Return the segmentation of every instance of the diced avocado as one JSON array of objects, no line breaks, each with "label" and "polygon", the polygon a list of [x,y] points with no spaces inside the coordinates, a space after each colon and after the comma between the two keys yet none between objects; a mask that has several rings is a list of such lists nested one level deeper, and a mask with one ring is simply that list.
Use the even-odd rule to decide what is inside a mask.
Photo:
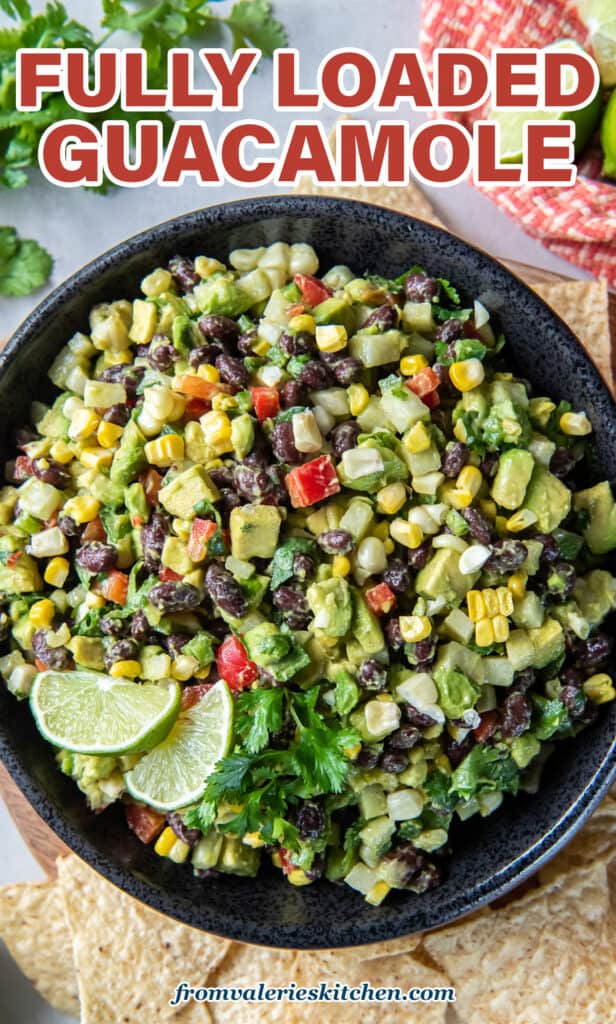
[{"label": "diced avocado", "polygon": [[453,609],[445,619],[442,624],[442,631],[448,637],[463,644],[465,644],[472,640],[474,629],[474,625],[465,613],[458,609]]},{"label": "diced avocado", "polygon": [[545,468],[537,465],[534,470],[524,500],[524,508],[537,514],[537,529],[545,533],[551,533],[569,513],[571,506],[571,492],[567,486]]},{"label": "diced avocado", "polygon": [[294,645],[287,655],[269,666],[268,670],[278,683],[286,682],[295,676],[309,665],[311,660],[309,654],[304,651],[299,645]]},{"label": "diced avocado", "polygon": [[171,535],[166,538],[163,548],[161,559],[162,565],[180,575],[184,576],[191,572],[194,567],[193,563],[188,554],[186,544],[177,537]]},{"label": "diced avocado", "polygon": [[387,423],[392,424],[399,433],[403,433],[420,420],[428,418],[429,412],[422,400],[407,388],[403,386],[392,390],[385,390],[381,397],[380,402]]},{"label": "diced avocado", "polygon": [[223,845],[223,836],[213,828],[209,832],[200,839],[193,850],[191,860],[194,871],[213,869],[217,864]]},{"label": "diced avocado", "polygon": [[537,628],[543,625],[545,613],[545,609],[539,594],[528,590],[520,600],[514,602],[514,610],[512,614],[512,620],[516,626],[523,628]]},{"label": "diced avocado", "polygon": [[525,573],[529,576],[533,576],[539,571],[541,558],[543,551],[543,546],[539,541],[529,540],[524,540],[523,543],[527,550],[528,554],[526,559],[520,568]]},{"label": "diced avocado", "polygon": [[[87,485],[87,489],[89,494],[97,499],[101,504],[115,509],[124,503],[125,485],[119,482],[114,482],[102,472],[92,472]],[[85,481],[80,486],[86,486]]]},{"label": "diced avocado", "polygon": [[260,855],[258,850],[244,844],[239,837],[226,834],[223,838],[223,845],[216,866],[218,871],[244,876],[253,877],[257,874],[260,863]]},{"label": "diced avocado", "polygon": [[144,450],[145,438],[141,431],[135,422],[131,419],[126,426],[122,435],[120,445],[114,456],[110,470],[110,478],[113,483],[125,486],[131,482],[147,465],[147,461]]},{"label": "diced avocado", "polygon": [[462,574],[459,569],[459,553],[450,549],[441,548],[437,550],[423,569],[416,576],[416,590],[418,594],[429,599],[434,599],[440,596],[444,597],[448,604],[458,606],[466,593],[473,585],[480,573]]},{"label": "diced avocado", "polygon": [[215,502],[219,497],[219,491],[205,470],[200,466],[194,466],[176,476],[165,486],[159,491],[159,501],[171,515],[183,519],[188,519],[193,517],[195,513],[195,505],[202,501]]},{"label": "diced avocado", "polygon": [[395,824],[389,816],[385,815],[372,818],[359,834],[362,845],[367,848],[378,857],[386,850],[395,831]]},{"label": "diced avocado", "polygon": [[562,604],[556,604],[551,610],[552,616],[566,629],[572,632],[581,639],[586,640],[590,634],[591,626],[587,619],[583,616],[577,603],[575,600],[570,600]]},{"label": "diced avocado", "polygon": [[200,312],[206,314],[220,314],[234,319],[248,310],[252,306],[254,301],[251,295],[232,280],[224,276],[216,276],[202,282],[195,287],[193,293],[194,299]]},{"label": "diced avocado", "polygon": [[355,358],[359,359],[365,367],[369,368],[399,361],[404,339],[404,335],[398,329],[393,329],[380,334],[358,333],[352,337],[349,343],[349,354]]},{"label": "diced avocado", "polygon": [[483,660],[480,655],[455,641],[439,646],[439,652],[435,670],[442,670],[455,669],[462,673],[475,683],[482,684],[484,680],[484,669]]},{"label": "diced avocado", "polygon": [[13,521],[13,513],[18,497],[17,488],[6,486],[0,489],[0,525],[7,525]]},{"label": "diced avocado", "polygon": [[214,659],[213,640],[212,636],[206,631],[201,630],[182,648],[183,654],[194,657],[198,662],[200,667],[204,667],[212,663]]},{"label": "diced avocado", "polygon": [[271,558],[275,553],[278,542],[281,523],[281,512],[276,506],[247,504],[232,510],[230,518],[231,548],[233,557],[244,560],[248,560],[254,557]]},{"label": "diced avocado", "polygon": [[313,628],[322,630],[330,637],[342,637],[350,630],[353,616],[353,605],[351,589],[343,578],[335,577],[314,583],[308,588],[306,595],[309,607],[314,617]]},{"label": "diced avocado", "polygon": [[207,463],[213,456],[214,452],[213,448],[206,443],[204,432],[198,421],[189,421],[186,425],[184,430],[185,452],[186,457],[193,462],[198,463]]},{"label": "diced avocado", "polygon": [[[171,669],[171,660],[169,654],[163,650],[160,646],[153,644],[144,646],[141,650],[139,657],[141,668],[140,674],[142,678],[155,681],[168,677]],[[193,652],[185,649],[190,645],[185,645],[182,652],[189,655]]]},{"label": "diced avocado", "polygon": [[367,821],[387,814],[386,794],[382,787],[377,784],[372,784],[363,788],[360,793],[359,800],[359,805],[361,816]]},{"label": "diced avocado", "polygon": [[596,569],[584,576],[578,577],[574,585],[573,594],[581,613],[591,626],[598,626],[608,614],[616,608],[616,579],[606,570]]},{"label": "diced avocado", "polygon": [[374,511],[371,501],[359,497],[352,498],[339,523],[339,528],[348,531],[356,542],[362,540],[368,533],[374,521]]},{"label": "diced avocado", "polygon": [[132,522],[141,525],[147,523],[149,519],[150,511],[142,484],[138,482],[134,482],[127,487],[125,493],[125,502],[128,514]]},{"label": "diced avocado", "polygon": [[584,539],[591,551],[595,554],[604,554],[616,548],[616,506],[609,483],[604,481],[591,488],[579,491],[574,496],[573,503],[575,511],[586,511],[589,515],[589,521],[583,532]]},{"label": "diced avocado", "polygon": [[532,476],[534,467],[534,459],[530,452],[523,449],[510,449],[500,456],[498,468],[491,490],[491,496],[498,505],[509,510],[516,510],[522,505],[527,488]]},{"label": "diced avocado", "polygon": [[520,671],[530,666],[533,662],[535,651],[532,641],[526,630],[522,629],[512,630],[506,642],[507,656],[515,671]]},{"label": "diced avocado", "polygon": [[243,413],[231,420],[231,440],[235,457],[239,460],[244,459],[249,453],[253,447],[255,435],[253,420],[247,413]]},{"label": "diced avocado", "polygon": [[486,686],[510,686],[513,681],[514,673],[514,668],[511,662],[507,657],[497,656],[488,656],[483,658],[484,674],[484,681]]},{"label": "diced avocado", "polygon": [[25,593],[30,593],[42,590],[43,585],[37,563],[30,555],[22,552],[14,564],[10,566],[0,561],[0,591],[10,594]]},{"label": "diced avocado", "polygon": [[536,629],[528,629],[528,635],[533,645],[534,650],[532,664],[537,670],[547,666],[564,652],[564,633],[561,624],[551,617],[546,617],[543,625]]},{"label": "diced avocado", "polygon": [[449,719],[458,719],[462,717],[465,711],[473,708],[481,692],[481,688],[470,680],[464,673],[442,665],[434,670],[433,677],[439,692],[439,705]]},{"label": "diced avocado", "polygon": [[79,666],[90,669],[100,671],[104,671],[104,648],[103,643],[100,639],[93,637],[75,636],[69,641],[68,646],[72,653],[76,664]]},{"label": "diced avocado", "polygon": [[382,629],[377,618],[367,605],[361,593],[353,588],[353,610],[352,629],[353,635],[359,643],[367,655],[376,654],[384,648],[385,642]]},{"label": "diced avocado", "polygon": [[18,498],[21,511],[43,520],[50,518],[58,507],[63,503],[64,497],[61,491],[50,484],[42,481],[35,477],[31,477],[18,489]]},{"label": "diced avocado", "polygon": [[265,622],[254,627],[244,634],[243,639],[250,659],[262,667],[270,666],[285,657],[291,650],[292,642],[290,637],[281,633],[276,625],[270,622]]},{"label": "diced avocado", "polygon": [[496,403],[509,401],[515,405],[523,409],[527,409],[529,404],[528,394],[525,385],[520,381],[505,379],[494,379],[490,386],[491,400],[492,404]]},{"label": "diced avocado", "polygon": [[417,302],[409,301],[403,306],[402,318],[404,325],[411,330],[421,333],[431,333],[435,326],[432,303],[428,301],[424,302]]},{"label": "diced avocado", "polygon": [[369,400],[365,409],[357,417],[357,421],[364,432],[368,433],[380,429],[388,429],[391,423],[381,403],[381,399],[373,395]]},{"label": "diced avocado", "polygon": [[[425,451],[417,453],[412,453],[408,452],[406,460],[413,477],[420,476],[440,470],[441,465],[441,455],[436,445],[432,444]],[[404,449],[405,454],[407,449]]]},{"label": "diced avocado", "polygon": [[541,749],[541,743],[533,734],[528,732],[515,738],[511,745],[511,755],[517,766],[522,769],[527,767],[530,763],[539,753]]},{"label": "diced avocado", "polygon": [[35,631],[34,625],[30,622],[28,613],[19,617],[12,627],[11,633],[13,637],[22,649],[27,650],[32,649],[32,638]]},{"label": "diced avocado", "polygon": [[331,296],[316,306],[313,310],[313,316],[317,325],[342,325],[346,328],[347,332],[351,331],[354,325],[354,311],[348,296],[344,294],[340,296]]}]

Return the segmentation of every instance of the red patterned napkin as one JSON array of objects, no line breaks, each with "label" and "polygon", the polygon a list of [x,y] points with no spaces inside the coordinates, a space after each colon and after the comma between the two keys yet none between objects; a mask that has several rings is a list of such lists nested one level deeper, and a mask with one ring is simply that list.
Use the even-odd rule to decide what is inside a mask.
[{"label": "red patterned napkin", "polygon": [[[540,239],[549,250],[598,276],[606,278],[609,286],[616,289],[616,187],[580,176],[572,187],[481,186],[483,192],[531,235]],[[429,63],[434,47],[470,47],[488,56],[494,47],[543,47],[565,37],[586,44],[587,30],[577,14],[576,3],[568,0],[423,0],[421,39],[422,56]],[[478,116],[478,112],[445,114],[468,126]]]}]

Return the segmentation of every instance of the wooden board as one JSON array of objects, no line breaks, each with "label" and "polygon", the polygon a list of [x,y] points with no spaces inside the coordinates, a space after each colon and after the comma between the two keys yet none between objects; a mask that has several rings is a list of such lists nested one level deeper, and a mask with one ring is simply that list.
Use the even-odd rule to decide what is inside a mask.
[{"label": "wooden board", "polygon": [[[47,874],[51,875],[55,874],[55,861],[58,856],[68,852],[67,848],[37,814],[23,796],[0,762],[0,793],[26,844],[35,858]],[[514,261],[506,261],[511,270],[530,284],[536,284],[568,280],[566,276]],[[610,293],[609,300],[609,316],[612,341],[612,352],[616,354],[616,294]]]}]

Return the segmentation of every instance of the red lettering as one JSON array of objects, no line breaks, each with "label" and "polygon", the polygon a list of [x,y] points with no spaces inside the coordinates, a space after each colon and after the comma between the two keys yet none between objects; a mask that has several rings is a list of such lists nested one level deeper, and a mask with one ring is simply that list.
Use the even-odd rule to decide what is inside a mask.
[{"label": "red lettering", "polygon": [[404,184],[408,183],[407,128],[405,124],[378,124],[374,133],[366,123],[341,122],[339,129],[339,144],[337,148],[341,181],[352,183],[362,182],[375,183]]},{"label": "red lettering", "polygon": [[142,50],[126,50],[124,54],[125,68],[122,95],[122,106],[125,110],[166,109],[167,97],[165,92],[149,90],[146,85],[147,79],[147,54]]},{"label": "red lettering", "polygon": [[94,88],[89,88],[89,55],[85,49],[69,50],[66,55],[66,97],[70,104],[77,109],[93,111],[99,111],[107,109],[113,105],[117,99],[120,91],[118,76],[118,52],[113,50],[99,50],[94,55]]},{"label": "red lettering", "polygon": [[[545,93],[544,99],[546,108],[563,108],[567,110],[571,110],[582,107],[593,97],[599,86],[599,78],[596,66],[586,54],[581,52],[548,50],[544,55],[545,63],[545,81],[544,85]],[[569,67],[575,71],[577,81],[574,90],[567,92],[563,90],[563,69]]]},{"label": "red lettering", "polygon": [[172,51],[170,58],[170,70],[171,88],[170,107],[175,110],[202,109],[210,109],[213,105],[213,92],[194,90],[191,87],[194,80],[194,55],[192,50],[186,49],[177,49]]},{"label": "red lettering", "polygon": [[512,164],[502,165],[499,159],[499,148],[497,140],[497,125],[489,121],[474,123],[474,134],[476,142],[476,168],[475,175],[476,181],[485,184],[508,183],[517,183],[521,181],[521,166]]},{"label": "red lettering", "polygon": [[417,50],[402,51],[394,51],[385,74],[385,80],[379,101],[376,109],[398,110],[401,99],[405,98],[409,99],[412,109],[429,109],[433,106],[429,82],[426,77],[422,62]]},{"label": "red lettering", "polygon": [[[320,70],[320,86],[329,104],[337,109],[358,109],[367,105],[373,97],[377,83],[377,72],[372,58],[360,51],[348,50],[329,56]],[[355,70],[356,86],[349,92],[343,91],[341,83],[344,71],[348,68]]]},{"label": "red lettering", "polygon": [[167,150],[165,163],[160,180],[161,184],[177,185],[182,183],[186,174],[195,176],[199,184],[220,184],[221,180],[217,170],[210,138],[205,125],[198,122],[176,122]]},{"label": "red lettering", "polygon": [[135,157],[132,164],[128,158],[131,151],[130,126],[125,122],[106,122],[104,136],[108,177],[118,185],[142,185],[150,182],[156,177],[162,141],[162,126],[160,122],[148,122],[142,121],[137,124],[135,146]]},{"label": "red lettering", "polygon": [[287,110],[318,108],[320,102],[319,93],[300,89],[298,84],[299,70],[299,54],[297,50],[277,50],[274,55],[274,73],[276,105],[278,109]]},{"label": "red lettering", "polygon": [[[58,91],[60,87],[60,70],[62,62],[62,52],[58,50],[41,49],[36,51],[29,51],[19,50],[17,56],[17,106],[18,110],[36,110],[40,109],[42,91]],[[44,72],[44,68],[48,69],[49,73]]]},{"label": "red lettering", "polygon": [[[421,125],[415,132],[411,140],[413,165],[418,177],[431,184],[450,185],[459,181],[468,173],[471,157],[471,140],[469,134],[462,126],[452,122],[438,121]],[[437,162],[435,152],[437,144],[442,142],[446,144],[447,155],[445,162]]]},{"label": "red lettering", "polygon": [[243,122],[232,126],[222,135],[220,147],[220,155],[223,167],[228,177],[243,185],[259,184],[269,180],[275,168],[275,162],[271,160],[259,159],[248,165],[244,158],[244,151],[246,144],[250,142],[257,146],[274,147],[277,143],[277,139],[273,131],[266,126],[257,122]]},{"label": "red lettering", "polygon": [[258,50],[237,50],[232,59],[224,50],[200,50],[201,59],[221,88],[221,98],[219,104],[220,110],[241,110],[243,103],[243,91],[246,80],[253,70],[259,59]]},{"label": "red lettering", "polygon": [[571,185],[575,182],[576,169],[573,165],[574,154],[573,139],[574,127],[572,123],[562,122],[550,122],[530,123],[526,125],[527,137],[526,154],[527,180],[529,184],[543,185],[547,184],[554,185],[560,184]]},{"label": "red lettering", "polygon": [[296,123],[290,135],[280,162],[280,169],[277,183],[293,185],[301,173],[310,173],[318,183],[333,183],[336,179],[335,169],[333,165],[331,151],[322,126],[314,121],[306,123]]},{"label": "red lettering", "polygon": [[47,177],[56,184],[70,186],[101,184],[101,178],[99,161],[101,145],[100,135],[94,127],[83,122],[75,121],[63,121],[49,127],[42,137],[39,147],[39,160],[41,168]]},{"label": "red lettering", "polygon": [[[497,51],[494,56],[495,81],[494,96],[494,105],[498,108],[536,109],[538,105],[537,84],[536,80],[537,70],[537,51],[523,50],[508,50],[506,51]],[[515,86],[534,86],[535,92],[517,92]],[[518,70],[527,67],[528,71]]]},{"label": "red lettering", "polygon": [[443,110],[469,110],[480,105],[485,101],[489,88],[489,75],[485,62],[476,54],[467,51],[441,50],[435,54],[435,90],[438,96],[438,105]]}]

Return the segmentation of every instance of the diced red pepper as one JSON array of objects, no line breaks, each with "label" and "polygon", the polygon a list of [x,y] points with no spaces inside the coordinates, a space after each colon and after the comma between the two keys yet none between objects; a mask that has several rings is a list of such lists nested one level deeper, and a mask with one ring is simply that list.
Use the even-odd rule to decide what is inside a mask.
[{"label": "diced red pepper", "polygon": [[143,487],[147,504],[151,507],[155,507],[158,503],[158,496],[162,483],[162,476],[154,468],[150,468],[140,474],[138,478]]},{"label": "diced red pepper", "polygon": [[11,568],[15,567],[22,555],[22,551],[18,550],[10,553],[7,558],[7,566]]},{"label": "diced red pepper", "polygon": [[33,467],[31,459],[24,455],[19,455],[15,461],[15,464],[13,472],[13,479],[18,482],[24,481],[33,475]]},{"label": "diced red pepper", "polygon": [[59,518],[59,509],[55,509],[51,515],[44,523],[45,528],[50,528],[56,526]]},{"label": "diced red pepper", "polygon": [[294,278],[295,283],[301,291],[304,302],[311,307],[315,307],[333,295],[333,291],[323,284],[321,280],[311,275],[301,274],[296,274]]},{"label": "diced red pepper", "polygon": [[285,311],[288,318],[291,319],[295,316],[302,315],[305,311],[303,303],[296,303],[289,306]]},{"label": "diced red pepper", "polygon": [[334,465],[329,455],[322,455],[290,471],[285,478],[285,483],[291,498],[291,502],[294,508],[301,508],[310,506],[339,492],[341,488]]},{"label": "diced red pepper", "polygon": [[187,686],[182,690],[181,705],[181,710],[185,711],[197,704],[201,699],[212,687],[214,683],[200,683]]},{"label": "diced red pepper", "polygon": [[429,392],[421,397],[421,401],[431,410],[439,406],[440,404],[440,397],[439,393],[436,389],[435,391]]},{"label": "diced red pepper", "polygon": [[274,388],[268,387],[251,387],[251,395],[255,413],[259,421],[263,421],[270,418],[277,416],[280,410],[280,399],[278,391]]},{"label": "diced red pepper", "polygon": [[365,591],[364,596],[367,603],[374,614],[378,616],[388,613],[396,606],[396,596],[386,583],[382,582]]},{"label": "diced red pepper", "polygon": [[177,381],[174,386],[179,393],[204,400],[210,401],[213,396],[222,392],[229,393],[231,389],[228,385],[220,382],[211,382],[195,374],[183,374]]},{"label": "diced red pepper", "polygon": [[198,419],[206,412],[210,410],[211,406],[210,402],[200,398],[190,398],[186,404],[184,414],[184,419],[188,421],[193,421]]},{"label": "diced red pepper", "polygon": [[100,518],[97,516],[87,524],[81,536],[82,542],[86,542],[97,541],[106,542],[107,538],[107,534]]},{"label": "diced red pepper", "polygon": [[440,379],[432,367],[426,367],[405,381],[407,387],[423,400],[426,395],[436,390],[440,384]]},{"label": "diced red pepper", "polygon": [[35,656],[35,666],[39,672],[43,672],[47,670],[47,665],[39,658]]},{"label": "diced red pepper", "polygon": [[498,727],[499,723],[499,715],[497,710],[490,710],[481,714],[481,724],[473,730],[473,735],[478,743],[485,743],[491,737]]},{"label": "diced red pepper", "polygon": [[127,601],[129,579],[128,575],[116,569],[110,571],[107,577],[100,585],[100,592],[107,600],[125,607]]},{"label": "diced red pepper", "polygon": [[187,546],[187,553],[192,562],[200,562],[206,557],[207,551],[207,542],[216,533],[218,526],[214,521],[197,517],[192,521],[191,530]]},{"label": "diced red pepper", "polygon": [[296,868],[292,861],[290,851],[282,847],[277,851],[281,864],[281,868],[284,875],[289,875]]},{"label": "diced red pepper", "polygon": [[237,637],[229,636],[218,648],[216,659],[219,675],[224,679],[231,690],[236,691],[244,689],[252,684],[258,677],[258,668],[248,657],[245,647]]},{"label": "diced red pepper", "polygon": [[182,580],[182,575],[167,567],[162,567],[159,573],[159,579],[163,582],[176,582]]},{"label": "diced red pepper", "polygon": [[140,840],[143,844],[148,844],[154,840],[161,832],[165,824],[165,816],[153,809],[144,805],[130,803],[125,806],[125,815],[128,826]]}]

